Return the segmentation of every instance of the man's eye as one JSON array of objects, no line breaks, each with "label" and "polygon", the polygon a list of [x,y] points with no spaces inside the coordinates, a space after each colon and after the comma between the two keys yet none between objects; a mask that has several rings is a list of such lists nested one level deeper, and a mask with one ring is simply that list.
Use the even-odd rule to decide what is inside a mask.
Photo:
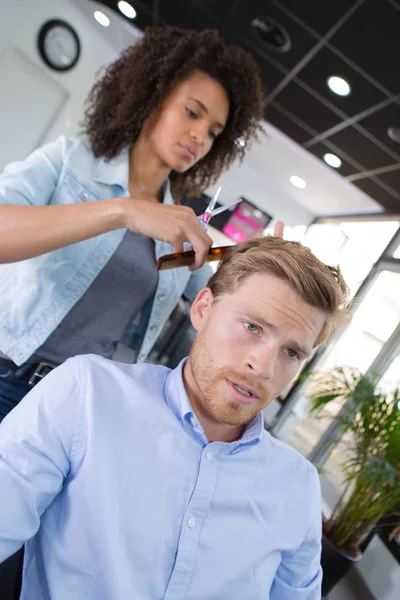
[{"label": "man's eye", "polygon": [[244,324],[247,330],[251,333],[259,333],[260,330],[259,327],[251,323],[246,323]]},{"label": "man's eye", "polygon": [[300,358],[298,352],[296,350],[289,348],[287,350],[288,357],[292,359],[296,359]]},{"label": "man's eye", "polygon": [[185,109],[188,115],[192,118],[197,118],[197,114],[189,108],[187,106]]}]

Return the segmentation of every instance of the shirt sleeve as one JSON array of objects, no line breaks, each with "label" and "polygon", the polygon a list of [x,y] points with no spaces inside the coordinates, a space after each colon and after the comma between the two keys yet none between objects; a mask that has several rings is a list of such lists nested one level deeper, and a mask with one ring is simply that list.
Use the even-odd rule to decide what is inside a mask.
[{"label": "shirt sleeve", "polygon": [[62,136],[55,141],[36,150],[23,161],[12,162],[6,166],[0,177],[0,204],[5,204],[25,206],[34,205],[44,205],[48,204],[56,188],[64,160],[67,144],[66,139]]},{"label": "shirt sleeve", "polygon": [[17,551],[26,541],[35,535],[39,528],[41,516],[62,488],[64,480],[76,467],[81,445],[83,394],[80,373],[80,361],[74,357],[49,374],[9,413],[0,426],[0,563]]},{"label": "shirt sleeve", "polygon": [[214,272],[209,264],[204,264],[201,268],[196,270],[192,272],[189,280],[183,293],[184,297],[192,303],[201,289],[207,287],[209,279],[210,279]]},{"label": "shirt sleeve", "polygon": [[303,542],[295,552],[288,554],[283,553],[281,563],[275,576],[271,590],[270,600],[321,600],[322,569],[320,564],[321,552],[322,522],[320,482],[316,468],[312,467],[312,484],[310,488],[310,503],[312,507],[310,528]]}]

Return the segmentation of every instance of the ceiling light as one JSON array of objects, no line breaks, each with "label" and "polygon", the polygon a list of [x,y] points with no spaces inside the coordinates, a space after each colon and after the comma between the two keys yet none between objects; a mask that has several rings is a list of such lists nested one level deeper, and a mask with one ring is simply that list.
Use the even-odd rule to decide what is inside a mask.
[{"label": "ceiling light", "polygon": [[334,168],[339,168],[343,164],[342,163],[341,159],[337,156],[331,153],[326,153],[323,157],[324,161],[330,166]]},{"label": "ceiling light", "polygon": [[307,185],[305,180],[298,176],[294,175],[290,177],[290,182],[296,187],[301,188],[299,189],[304,189],[306,186]]},{"label": "ceiling light", "polygon": [[351,90],[350,86],[346,80],[340,77],[336,76],[330,76],[327,81],[328,87],[336,94],[341,96],[345,96],[349,95]]},{"label": "ceiling light", "polygon": [[136,10],[127,2],[122,0],[118,2],[118,7],[121,12],[127,17],[133,20],[136,16]]},{"label": "ceiling light", "polygon": [[400,143],[400,128],[398,127],[389,127],[387,131],[388,136],[394,141],[398,143]]},{"label": "ceiling light", "polygon": [[97,22],[101,25],[105,27],[107,27],[110,25],[110,21],[109,19],[103,12],[99,11],[95,11],[94,13],[94,17]]}]

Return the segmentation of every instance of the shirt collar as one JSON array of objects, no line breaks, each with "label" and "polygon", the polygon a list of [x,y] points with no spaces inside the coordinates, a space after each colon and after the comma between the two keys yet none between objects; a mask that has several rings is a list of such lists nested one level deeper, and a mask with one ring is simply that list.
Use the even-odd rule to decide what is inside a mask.
[{"label": "shirt collar", "polygon": [[[196,437],[200,437],[205,445],[209,443],[200,424],[198,423],[183,383],[183,369],[187,359],[185,357],[175,369],[170,372],[167,378],[165,386],[165,399],[167,404],[174,414],[176,418],[180,421],[186,430]],[[264,431],[264,425],[263,414],[261,412],[249,422],[241,438],[238,440],[227,445],[231,451],[236,452],[244,447],[259,443]]]},{"label": "shirt collar", "polygon": [[[98,165],[93,178],[95,182],[108,185],[117,185],[121,187],[126,195],[129,195],[129,151],[130,147],[126,146],[118,156],[108,161],[105,157],[101,157],[98,162]],[[169,178],[163,183],[163,203],[169,205],[176,204],[171,193],[171,188]]]},{"label": "shirt collar", "polygon": [[129,164],[129,147],[125,147],[119,155],[108,161],[105,157],[101,157],[98,162],[98,165],[93,178],[95,182],[110,185],[119,185],[128,194]]}]

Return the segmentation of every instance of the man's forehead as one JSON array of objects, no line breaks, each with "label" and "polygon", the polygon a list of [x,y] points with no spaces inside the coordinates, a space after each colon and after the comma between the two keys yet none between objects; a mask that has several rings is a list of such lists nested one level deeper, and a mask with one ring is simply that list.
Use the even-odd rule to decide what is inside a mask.
[{"label": "man's forehead", "polygon": [[310,345],[314,347],[326,321],[326,316],[323,311],[307,303],[292,287],[288,282],[271,274],[253,274],[248,277],[229,294],[224,297],[231,297],[232,309],[250,315],[260,323],[263,322],[271,327],[277,327],[283,323],[290,324],[297,330],[306,334]]}]

